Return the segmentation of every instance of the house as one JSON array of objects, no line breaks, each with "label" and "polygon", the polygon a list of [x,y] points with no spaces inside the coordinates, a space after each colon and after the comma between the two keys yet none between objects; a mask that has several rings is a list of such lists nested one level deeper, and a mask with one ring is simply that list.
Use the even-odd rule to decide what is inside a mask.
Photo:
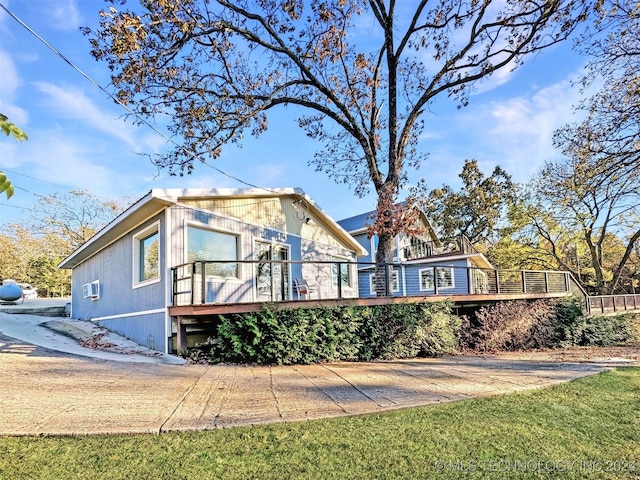
[{"label": "house", "polygon": [[71,317],[90,320],[150,348],[166,352],[171,351],[172,323],[168,307],[175,304],[261,302],[292,300],[313,292],[320,298],[354,298],[359,295],[355,260],[368,252],[299,188],[279,189],[154,189],[134,204],[63,261],[59,267],[72,270]]},{"label": "house", "polygon": [[[479,253],[464,236],[448,239],[439,239],[423,212],[419,212],[419,226],[423,233],[417,236],[400,235],[395,238],[393,273],[389,281],[392,296],[414,296],[440,294],[462,295],[480,293],[489,293],[488,274],[494,268],[483,254]],[[341,226],[352,235],[368,254],[359,258],[358,279],[360,298],[376,297],[375,284],[375,258],[378,239],[376,235],[368,237],[367,228],[372,222],[375,210],[338,221]]]}]

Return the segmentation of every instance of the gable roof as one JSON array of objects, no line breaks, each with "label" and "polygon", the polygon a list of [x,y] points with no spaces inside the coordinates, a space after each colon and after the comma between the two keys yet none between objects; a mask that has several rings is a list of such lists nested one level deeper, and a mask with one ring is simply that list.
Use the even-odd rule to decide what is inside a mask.
[{"label": "gable roof", "polygon": [[[352,235],[366,232],[368,226],[372,224],[373,217],[376,213],[376,209],[368,212],[344,219],[337,222],[343,228]],[[429,234],[433,238],[436,245],[440,246],[440,241],[424,212],[420,208],[419,210],[421,219],[424,223]]]},{"label": "gable roof", "polygon": [[185,189],[153,189],[99,231],[90,239],[61,262],[58,268],[73,268],[125,235],[147,220],[168,207],[186,200],[213,198],[236,198],[277,197],[294,196],[304,203],[306,207],[320,219],[326,227],[359,256],[367,255],[366,251],[349,233],[327,214],[300,188],[252,189],[195,189],[187,188]]}]

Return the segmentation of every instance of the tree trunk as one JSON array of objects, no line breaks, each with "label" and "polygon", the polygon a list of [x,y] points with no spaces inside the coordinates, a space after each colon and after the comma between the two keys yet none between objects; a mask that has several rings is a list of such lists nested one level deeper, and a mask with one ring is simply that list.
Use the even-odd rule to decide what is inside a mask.
[{"label": "tree trunk", "polygon": [[376,253],[376,262],[375,285],[376,296],[392,296],[392,281],[393,269],[390,263],[393,259],[394,245],[394,236],[387,234],[380,234],[378,237],[378,247]]}]

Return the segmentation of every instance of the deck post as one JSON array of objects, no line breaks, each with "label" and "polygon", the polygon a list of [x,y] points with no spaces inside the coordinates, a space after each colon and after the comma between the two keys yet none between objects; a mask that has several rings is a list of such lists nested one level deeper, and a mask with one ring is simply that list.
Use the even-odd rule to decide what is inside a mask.
[{"label": "deck post", "polygon": [[177,304],[177,287],[177,269],[173,268],[171,269],[172,275],[172,298],[171,302],[172,306]]},{"label": "deck post", "polygon": [[[551,293],[549,287],[548,271],[545,270],[544,275],[544,279],[545,293]],[[565,290],[568,291],[567,284],[568,286],[568,278],[566,274],[565,275]]]},{"label": "deck post", "polygon": [[437,267],[434,266],[433,269],[433,273],[434,291],[434,295],[438,295],[438,284],[437,271]]},{"label": "deck post", "polygon": [[201,293],[200,291],[201,297],[200,301],[201,305],[206,303],[206,276],[205,272],[206,268],[206,264],[203,260],[201,263]]},{"label": "deck post", "polygon": [[178,315],[177,320],[177,342],[176,348],[178,354],[182,354],[186,353],[187,349],[187,337],[186,326],[183,322],[183,317]]},{"label": "deck post", "polygon": [[524,270],[523,269],[521,273],[522,281],[523,293],[527,293],[526,276],[526,271]]},{"label": "deck post", "polygon": [[191,290],[190,294],[191,300],[190,304],[192,305],[194,304],[195,296],[195,288],[196,268],[196,264],[195,262],[190,266],[192,266],[191,271],[191,286],[190,290]]},{"label": "deck post", "polygon": [[600,296],[601,310],[602,314],[606,313],[605,312],[604,300],[604,296]]},{"label": "deck post", "polygon": [[[473,277],[471,269],[473,267],[467,267],[466,270],[467,275],[467,279],[468,293],[471,294],[476,293],[474,289],[473,284],[472,277]],[[454,270],[454,277],[455,275],[455,268]]]},{"label": "deck post", "polygon": [[495,273],[495,280],[496,290],[496,294],[500,294],[499,274],[499,271],[496,269],[494,269]]}]

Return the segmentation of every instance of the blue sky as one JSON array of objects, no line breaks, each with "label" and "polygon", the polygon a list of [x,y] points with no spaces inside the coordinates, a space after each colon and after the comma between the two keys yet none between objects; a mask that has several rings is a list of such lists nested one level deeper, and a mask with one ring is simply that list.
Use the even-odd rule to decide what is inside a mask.
[{"label": "blue sky", "polygon": [[[6,137],[0,138],[0,170],[7,172],[17,191],[9,201],[0,196],[0,226],[23,219],[37,204],[36,196],[85,188],[105,199],[115,199],[125,196],[137,199],[153,188],[187,187],[214,188],[247,186],[198,163],[194,174],[182,178],[170,177],[166,171],[159,170],[138,153],[154,153],[166,148],[164,139],[148,128],[135,126],[123,118],[124,111],[95,86],[79,74],[0,8],[0,111],[29,135],[28,142],[20,143]],[[426,118],[426,128],[419,146],[431,156],[411,178],[412,182],[424,177],[432,189],[445,183],[456,186],[464,160],[475,157],[488,175],[495,165],[501,165],[516,181],[525,182],[546,161],[559,156],[550,143],[553,130],[572,120],[572,106],[578,102],[581,92],[570,84],[579,74],[585,59],[573,53],[569,41],[528,59],[523,66],[513,72],[504,71],[477,85],[468,107],[459,111],[447,98],[438,102]],[[248,183],[263,187],[300,187],[336,220],[374,209],[374,195],[359,200],[347,186],[338,184],[306,164],[320,145],[308,139],[297,126],[295,116],[283,110],[269,117],[269,131],[257,139],[247,138],[242,149],[230,145],[213,164],[223,171]],[[79,26],[96,26],[99,12],[106,4],[101,0],[0,0],[0,2],[99,84],[106,87],[109,82],[107,66],[92,59],[87,38],[80,33]]]}]

